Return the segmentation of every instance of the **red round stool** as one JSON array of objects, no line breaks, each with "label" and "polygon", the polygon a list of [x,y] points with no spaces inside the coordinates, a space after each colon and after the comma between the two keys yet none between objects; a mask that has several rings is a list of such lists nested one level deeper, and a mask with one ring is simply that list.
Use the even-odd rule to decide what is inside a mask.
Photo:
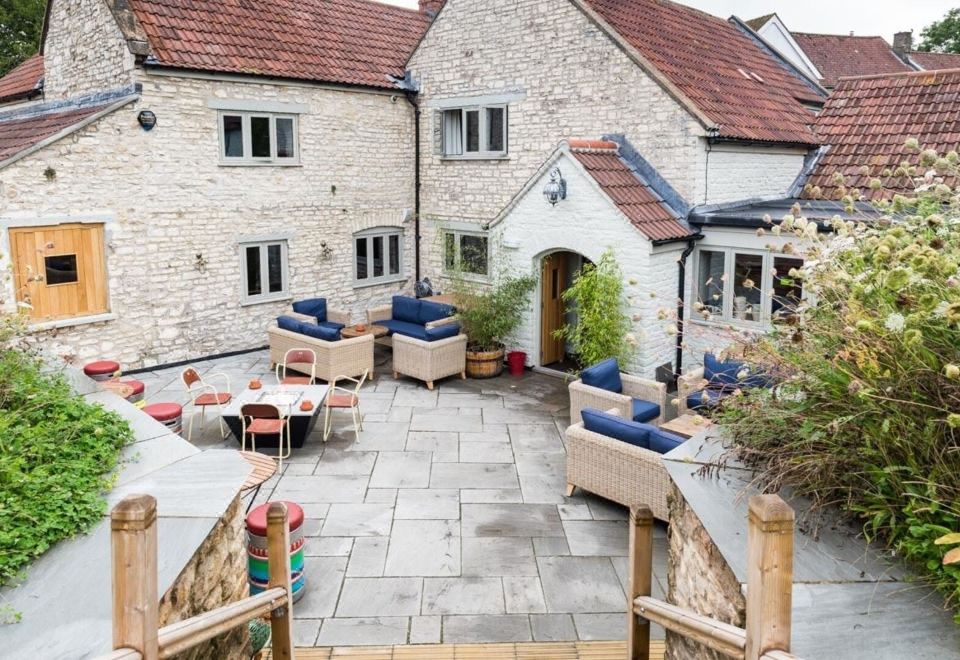
[{"label": "red round stool", "polygon": [[182,432],[182,408],[179,404],[171,403],[157,403],[146,406],[143,411],[157,421],[163,424],[174,433],[179,434]]},{"label": "red round stool", "polygon": [[120,382],[131,387],[133,392],[126,399],[132,403],[139,403],[144,399],[145,385],[143,382],[136,380],[124,380]]},{"label": "red round stool", "polygon": [[121,368],[119,362],[108,360],[97,361],[92,362],[84,366],[83,370],[86,375],[96,381],[103,381],[108,380],[113,377],[119,372]]}]

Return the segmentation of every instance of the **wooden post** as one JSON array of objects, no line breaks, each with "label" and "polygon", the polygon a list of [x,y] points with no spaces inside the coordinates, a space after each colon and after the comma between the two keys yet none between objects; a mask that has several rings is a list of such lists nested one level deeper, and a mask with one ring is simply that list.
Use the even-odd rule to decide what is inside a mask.
[{"label": "wooden post", "polygon": [[140,653],[144,660],[155,660],[159,659],[158,638],[157,536],[156,523],[156,500],[150,495],[132,495],[123,499],[111,512],[113,649],[132,649]]},{"label": "wooden post", "polygon": [[290,548],[287,506],[280,502],[273,502],[268,509],[267,518],[269,588],[280,587],[286,589],[288,596],[286,605],[275,610],[271,614],[272,644],[272,658],[276,660],[293,660],[292,624],[293,612],[293,601],[290,564]]},{"label": "wooden post", "polygon": [[769,651],[777,650],[790,652],[791,625],[794,512],[778,495],[763,495],[750,498],[748,521],[748,564],[746,630],[746,660],[756,660]]},{"label": "wooden post", "polygon": [[640,596],[650,596],[652,585],[653,515],[649,507],[644,505],[631,508],[630,515],[629,542],[629,556],[630,566],[627,610],[628,624],[628,660],[648,660],[650,643],[650,623],[646,618],[637,616],[634,612],[634,600]]}]

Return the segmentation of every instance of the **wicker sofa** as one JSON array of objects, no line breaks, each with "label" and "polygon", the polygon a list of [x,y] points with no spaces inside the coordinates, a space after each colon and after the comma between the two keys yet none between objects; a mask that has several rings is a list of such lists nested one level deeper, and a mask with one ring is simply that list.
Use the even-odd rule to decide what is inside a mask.
[{"label": "wicker sofa", "polygon": [[[582,421],[568,427],[565,434],[567,452],[566,471],[567,488],[566,495],[571,496],[577,487],[626,506],[645,504],[650,507],[655,517],[664,521],[668,520],[667,496],[671,482],[660,453],[587,430]],[[617,408],[608,409],[609,414],[621,416]]]},{"label": "wicker sofa", "polygon": [[462,334],[434,341],[427,341],[399,334],[393,335],[393,369],[395,378],[404,375],[425,381],[429,390],[433,390],[435,381],[450,376],[459,374],[461,378],[466,378],[466,358],[467,336]]},{"label": "wicker sofa", "polygon": [[[286,351],[303,347],[311,349],[317,354],[316,377],[329,382],[341,376],[358,377],[368,370],[370,379],[374,377],[374,339],[372,335],[366,335],[356,338],[333,341],[328,341],[272,326],[268,329],[271,370],[277,364],[283,362]],[[309,366],[293,364],[287,368],[309,374]]]},{"label": "wicker sofa", "polygon": [[569,386],[571,423],[582,422],[581,411],[585,408],[593,408],[601,410],[616,409],[619,416],[629,419],[634,418],[634,400],[642,400],[659,406],[659,414],[645,421],[651,424],[658,426],[666,420],[667,391],[666,384],[626,374],[620,372],[619,377],[622,388],[620,393],[585,384],[582,378],[572,382]]},{"label": "wicker sofa", "polygon": [[388,345],[392,344],[392,338],[397,335],[404,335],[426,340],[426,333],[431,330],[435,330],[445,325],[459,323],[450,305],[402,296],[394,296],[390,305],[386,305],[367,310],[367,323],[385,326],[390,333],[379,342]]}]

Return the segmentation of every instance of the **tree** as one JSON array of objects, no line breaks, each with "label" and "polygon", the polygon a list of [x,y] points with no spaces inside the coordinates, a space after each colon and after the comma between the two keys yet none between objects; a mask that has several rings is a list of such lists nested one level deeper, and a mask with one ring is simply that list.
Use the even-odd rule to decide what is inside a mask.
[{"label": "tree", "polygon": [[948,11],[946,15],[939,21],[935,21],[922,30],[921,35],[922,39],[918,50],[928,52],[960,53],[960,8],[955,8]]},{"label": "tree", "polygon": [[4,75],[10,70],[34,54],[38,51],[45,9],[45,0],[4,0],[0,5],[0,76]]}]

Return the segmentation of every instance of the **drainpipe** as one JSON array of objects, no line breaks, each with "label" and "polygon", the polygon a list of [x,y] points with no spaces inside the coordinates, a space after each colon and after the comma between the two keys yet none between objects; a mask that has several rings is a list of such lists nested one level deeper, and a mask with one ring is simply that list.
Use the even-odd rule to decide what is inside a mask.
[{"label": "drainpipe", "polygon": [[415,170],[414,183],[415,189],[414,212],[415,250],[415,282],[419,282],[421,278],[421,226],[420,221],[421,207],[421,110],[416,99],[416,92],[408,90],[405,94],[407,100],[414,109],[415,117]]},{"label": "drainpipe", "polygon": [[697,238],[688,239],[687,245],[679,260],[678,295],[678,314],[675,362],[676,360],[675,379],[682,375],[683,345],[685,330],[685,282],[687,266],[687,262],[695,247]]}]

